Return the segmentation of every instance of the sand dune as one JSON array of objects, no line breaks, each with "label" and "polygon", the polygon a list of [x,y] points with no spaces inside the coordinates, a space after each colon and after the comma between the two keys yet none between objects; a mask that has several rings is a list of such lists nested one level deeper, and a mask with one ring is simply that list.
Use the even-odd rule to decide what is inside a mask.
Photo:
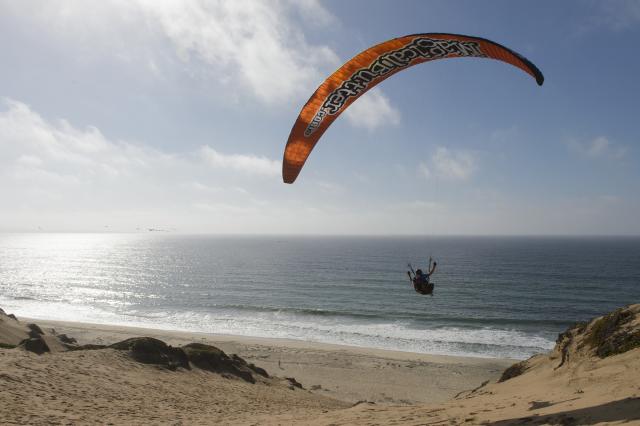
[{"label": "sand dune", "polygon": [[627,308],[570,329],[560,337],[554,350],[548,354],[536,356],[515,366],[501,383],[491,383],[460,395],[456,398],[443,404],[401,407],[362,405],[345,410],[330,412],[320,419],[290,415],[276,418],[261,417],[258,422],[264,424],[292,423],[320,425],[373,424],[387,425],[396,424],[416,425],[475,424],[498,425],[519,425],[546,424],[559,425],[640,424],[640,305],[633,305]]},{"label": "sand dune", "polygon": [[[170,352],[190,341],[206,342],[241,354],[245,359],[223,356],[245,373],[238,374],[200,363],[193,357],[185,364],[171,364],[166,357],[155,363],[140,362],[129,343],[110,348],[77,350],[82,344],[109,344],[141,333],[139,329],[64,323],[39,322],[49,341],[59,341],[61,331],[77,331],[78,343],[64,343],[55,351],[39,355],[20,348],[0,350],[0,414],[3,424],[100,423],[129,424],[311,424],[317,425],[376,424],[438,425],[453,424],[527,425],[534,424],[640,424],[640,305],[634,305],[584,324],[579,324],[561,335],[554,351],[516,364],[499,375],[509,361],[427,356],[305,343],[144,330],[174,345]],[[7,347],[18,344],[19,337],[34,335],[33,329],[0,313],[0,341]],[[259,374],[260,367],[268,369],[268,377]],[[284,379],[297,371],[296,381]],[[367,401],[354,404],[357,398]]]},{"label": "sand dune", "polygon": [[75,337],[80,343],[109,344],[132,337],[141,335],[154,337],[176,346],[194,342],[203,342],[219,347],[227,353],[235,353],[279,377],[294,377],[306,387],[318,394],[353,403],[364,400],[382,404],[410,404],[447,401],[460,392],[477,386],[484,381],[498,378],[504,369],[513,364],[512,360],[430,355],[325,344],[282,339],[272,339],[146,329],[129,327],[48,321],[37,321],[45,328],[52,328]]},{"label": "sand dune", "polygon": [[328,410],[344,408],[347,404],[295,388],[280,380],[266,380],[254,384],[198,369],[175,372],[160,367],[137,363],[121,351],[107,349],[40,356],[34,354],[4,351],[1,358],[2,408],[2,424],[9,424],[82,422],[87,423],[143,424],[154,423],[214,424],[222,421],[231,422],[256,415],[269,415],[292,411],[317,416]]},{"label": "sand dune", "polygon": [[[0,349],[0,416],[2,424],[102,423],[123,424],[202,424],[231,423],[257,415],[270,415],[288,412],[316,415],[351,405],[300,388],[295,381],[266,375],[260,368],[201,344],[175,348],[166,347],[167,353],[178,351],[188,354],[186,365],[172,364],[173,360],[154,350],[149,345],[165,345],[154,339],[139,339],[133,338],[109,347],[70,345],[66,348],[39,355],[24,349],[24,345],[11,349]],[[28,339],[28,327],[0,313],[0,331],[15,342],[21,333]],[[45,339],[55,341],[58,335],[44,327]],[[142,351],[136,349],[131,342],[146,345]],[[204,349],[212,356],[195,356]]]}]

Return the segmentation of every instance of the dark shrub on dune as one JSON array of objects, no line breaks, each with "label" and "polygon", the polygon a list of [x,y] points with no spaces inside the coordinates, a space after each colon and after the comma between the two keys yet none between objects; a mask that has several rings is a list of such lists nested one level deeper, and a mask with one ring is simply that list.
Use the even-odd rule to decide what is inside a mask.
[{"label": "dark shrub on dune", "polygon": [[192,343],[182,347],[193,365],[201,369],[218,373],[225,375],[226,374],[238,377],[250,383],[256,383],[248,364],[242,358],[235,356],[231,358],[218,348],[209,345],[198,343]]},{"label": "dark shrub on dune", "polygon": [[32,323],[30,324],[26,324],[29,329],[29,336],[33,338],[37,338],[37,337],[45,334],[44,331],[36,324]]},{"label": "dark shrub on dune", "polygon": [[505,370],[498,381],[499,383],[521,375],[527,370],[527,365],[526,361],[522,361],[512,365]]},{"label": "dark shrub on dune", "polygon": [[245,366],[254,372],[266,378],[270,377],[269,376],[267,372],[263,369],[254,365],[253,363],[247,363],[244,359],[240,357],[236,354],[232,354],[232,359],[237,363],[243,366]]},{"label": "dark shrub on dune", "polygon": [[66,334],[61,334],[57,335],[57,337],[60,341],[66,344],[73,345],[77,345],[78,342],[77,341],[75,338],[67,336]]},{"label": "dark shrub on dune", "polygon": [[41,355],[46,352],[50,352],[50,349],[45,340],[40,336],[34,337],[26,339],[21,342],[19,346],[25,350]]},{"label": "dark shrub on dune", "polygon": [[180,348],[175,348],[168,345],[163,341],[149,337],[139,337],[123,340],[108,347],[119,350],[128,350],[132,358],[137,361],[143,363],[160,365],[171,370],[175,370],[179,367],[190,369],[189,361],[184,351]]},{"label": "dark shrub on dune", "polygon": [[595,349],[595,353],[601,358],[623,353],[635,348],[640,347],[640,331],[629,326],[637,314],[628,308],[621,308],[595,321],[591,327],[584,341]]}]

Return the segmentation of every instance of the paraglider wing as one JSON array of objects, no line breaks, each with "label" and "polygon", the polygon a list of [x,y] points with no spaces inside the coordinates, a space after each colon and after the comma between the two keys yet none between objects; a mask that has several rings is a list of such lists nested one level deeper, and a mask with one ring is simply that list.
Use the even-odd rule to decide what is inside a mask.
[{"label": "paraglider wing", "polygon": [[285,149],[283,161],[283,179],[285,183],[293,183],[296,179],[313,148],[322,135],[336,118],[352,103],[359,97],[384,80],[394,74],[416,64],[439,59],[463,57],[476,57],[500,60],[519,68],[534,77],[539,85],[543,84],[544,78],[538,68],[525,58],[512,50],[486,39],[462,35],[438,33],[424,33],[405,36],[386,41],[365,50],[344,64],[321,84],[302,109],[292,129]]}]

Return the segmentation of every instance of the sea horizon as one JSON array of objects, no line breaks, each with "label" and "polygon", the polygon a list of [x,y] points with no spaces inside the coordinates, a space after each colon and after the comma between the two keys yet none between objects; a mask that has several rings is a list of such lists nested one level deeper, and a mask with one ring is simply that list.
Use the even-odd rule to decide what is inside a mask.
[{"label": "sea horizon", "polygon": [[195,237],[308,237],[354,238],[363,237],[385,238],[428,238],[432,237],[461,238],[483,238],[487,237],[504,238],[605,238],[636,239],[640,238],[640,234],[519,234],[448,234],[444,233],[440,234],[379,234],[367,233],[359,234],[337,233],[333,234],[303,233],[247,233],[189,232],[157,230],[150,231],[142,230],[119,230],[109,231],[97,230],[57,231],[53,230],[49,231],[28,230],[26,231],[19,230],[5,231],[0,230],[0,235],[21,234],[106,234],[159,235],[169,235]]}]

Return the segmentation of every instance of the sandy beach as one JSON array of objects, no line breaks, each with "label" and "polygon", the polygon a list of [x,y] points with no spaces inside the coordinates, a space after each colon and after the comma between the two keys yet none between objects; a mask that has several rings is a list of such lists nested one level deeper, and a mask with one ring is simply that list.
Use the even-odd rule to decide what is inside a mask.
[{"label": "sandy beach", "polygon": [[279,377],[293,377],[305,387],[319,394],[351,403],[362,401],[399,404],[434,403],[448,400],[460,392],[477,386],[487,380],[497,379],[503,370],[515,362],[511,360],[484,358],[446,356],[421,354],[281,339],[276,339],[183,332],[131,327],[28,319],[27,322],[34,322],[45,328],[51,328],[76,338],[80,344],[111,344],[131,337],[144,336],[155,337],[177,347],[194,341],[217,346],[228,354],[236,354]]},{"label": "sandy beach", "polygon": [[265,339],[54,321],[17,319],[0,312],[0,389],[0,414],[3,424],[309,424],[328,425],[367,424],[485,424],[496,425],[553,424],[640,424],[640,305],[634,305],[574,327],[561,334],[554,350],[517,363],[509,360],[437,356],[287,340]]}]

